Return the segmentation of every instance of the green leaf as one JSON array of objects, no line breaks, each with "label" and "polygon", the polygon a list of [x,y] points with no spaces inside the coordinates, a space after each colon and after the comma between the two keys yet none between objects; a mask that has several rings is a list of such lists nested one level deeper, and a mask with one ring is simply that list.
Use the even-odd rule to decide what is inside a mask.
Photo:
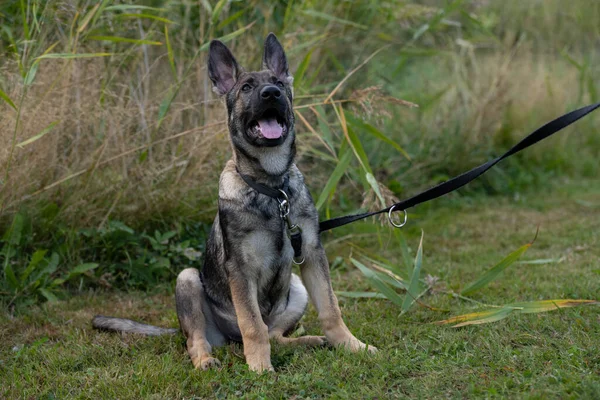
[{"label": "green leaf", "polygon": [[4,274],[6,279],[9,284],[13,289],[17,289],[21,287],[20,286],[13,269],[7,257],[4,267]]},{"label": "green leaf", "polygon": [[[378,279],[398,289],[404,290],[408,290],[408,286],[406,281],[400,276],[395,273],[395,268],[390,265],[374,259],[363,254],[361,256],[364,260],[369,262],[374,267],[369,268],[372,274],[376,275]],[[392,272],[390,274],[375,268],[376,267]],[[397,278],[392,276],[391,274],[396,275]]]},{"label": "green leaf", "polygon": [[227,2],[227,0],[219,0],[215,6],[212,13],[211,18],[211,24],[213,25],[217,23],[224,6]]},{"label": "green leaf", "polygon": [[563,261],[563,258],[551,258],[547,259],[542,259],[528,260],[518,261],[517,264],[526,265],[538,265],[556,263]]},{"label": "green leaf", "polygon": [[175,231],[170,231],[166,232],[161,235],[157,230],[155,233],[155,234],[157,238],[161,244],[168,244],[168,242],[169,240],[177,235],[177,232]]},{"label": "green leaf", "polygon": [[151,10],[160,12],[165,11],[165,9],[147,6],[139,5],[128,5],[124,4],[122,5],[115,5],[106,7],[105,10],[114,11],[119,10],[117,11],[136,10]]},{"label": "green leaf", "polygon": [[351,26],[363,30],[368,30],[369,28],[368,26],[351,21],[346,19],[342,19],[325,13],[314,10],[308,9],[310,10],[302,10],[303,14],[323,19],[327,21],[339,23],[345,25]]},{"label": "green leaf", "polygon": [[419,296],[419,282],[420,274],[422,263],[422,257],[423,251],[422,249],[424,234],[423,230],[422,233],[419,245],[415,259],[414,266],[407,293],[404,298],[402,305],[402,313],[407,312]]},{"label": "green leaf", "polygon": [[117,17],[120,18],[130,18],[149,19],[154,20],[165,23],[166,24],[175,24],[175,22],[166,18],[144,13],[138,14],[134,14],[126,13],[124,14],[118,14]]},{"label": "green leaf", "polygon": [[298,66],[294,74],[294,89],[298,90],[298,89],[302,87],[304,76],[310,62],[314,49],[313,48],[305,55],[301,62]]},{"label": "green leaf", "polygon": [[38,271],[36,275],[30,280],[33,282],[41,282],[45,277],[49,276],[56,271],[59,261],[59,257],[57,253],[52,253],[50,259],[45,267]]},{"label": "green leaf", "polygon": [[209,14],[212,14],[212,6],[209,1],[210,0],[200,0],[200,2],[205,9]]},{"label": "green leaf", "polygon": [[[226,43],[230,41],[236,37],[240,35],[253,26],[255,22],[251,22],[251,23],[233,32],[218,38],[216,38],[224,43]],[[198,50],[199,53],[208,49],[210,45],[210,41],[202,45]]]},{"label": "green leaf", "polygon": [[88,39],[93,40],[102,41],[106,41],[118,43],[131,43],[139,45],[162,45],[161,42],[142,39],[137,39],[120,37],[112,36],[89,36]]},{"label": "green leaf", "polygon": [[399,145],[394,141],[388,137],[383,133],[373,126],[361,120],[350,113],[347,113],[346,117],[350,125],[354,126],[356,128],[364,131],[370,134],[376,138],[390,145],[396,149],[400,153],[410,161],[410,157],[406,151]]},{"label": "green leaf", "polygon": [[460,327],[470,325],[475,325],[495,322],[503,319],[512,314],[519,314],[538,313],[556,310],[560,308],[565,308],[583,305],[600,304],[600,302],[596,300],[555,299],[557,300],[548,300],[525,302],[512,303],[499,308],[490,309],[461,315],[452,317],[448,319],[435,322],[439,325],[459,323],[452,327]]},{"label": "green leaf", "polygon": [[47,250],[37,250],[32,256],[28,266],[23,273],[20,279],[22,284],[25,284],[29,276],[35,269],[38,265],[44,258],[47,252]]},{"label": "green leaf", "polygon": [[483,313],[476,318],[459,323],[453,326],[455,328],[471,325],[476,325],[494,322],[501,320],[509,316],[515,310],[511,308],[507,307],[502,307],[504,308],[494,309],[487,312]]},{"label": "green leaf", "polygon": [[169,259],[165,257],[157,257],[155,261],[150,264],[150,268],[154,271],[164,269],[169,269],[171,265],[171,263]]},{"label": "green leaf", "polygon": [[319,130],[322,134],[323,139],[331,149],[335,148],[334,144],[333,135],[327,121],[326,117],[326,113],[323,107],[319,105],[314,108],[317,114],[317,117]]},{"label": "green leaf", "polygon": [[34,62],[30,68],[25,78],[24,79],[24,84],[27,86],[31,85],[33,82],[37,73],[37,71],[39,67],[39,62]]},{"label": "green leaf", "polygon": [[533,313],[538,313],[556,310],[560,308],[566,308],[589,304],[600,304],[600,302],[596,300],[561,299],[557,299],[553,300],[545,300],[513,303],[508,305],[509,306],[517,309],[517,312],[524,314]]},{"label": "green leaf", "polygon": [[77,32],[80,33],[84,31],[90,22],[93,18],[100,7],[101,7],[102,3],[97,3],[86,15],[81,21],[82,21],[79,25]]},{"label": "green leaf", "polygon": [[87,271],[97,268],[100,265],[96,263],[85,263],[77,266],[68,272],[68,279],[70,279],[77,276],[82,274]]},{"label": "green leaf", "polygon": [[446,17],[460,6],[464,0],[455,0],[447,3],[443,9],[438,10],[430,20],[425,24],[418,29],[413,36],[412,41],[415,41],[421,37],[425,32],[430,31],[434,31],[441,21],[442,23]]},{"label": "green leaf", "polygon": [[429,24],[423,24],[422,26],[417,29],[413,35],[413,36],[412,40],[415,41],[420,38],[423,34],[429,30]]},{"label": "green leaf", "polygon": [[179,90],[179,86],[173,90],[171,90],[167,96],[162,101],[159,106],[158,116],[159,126],[160,126],[170,108],[171,105],[175,97],[177,96]]},{"label": "green leaf", "polygon": [[287,28],[291,20],[293,13],[294,15],[293,10],[297,9],[294,6],[295,1],[293,0],[289,0],[286,7],[283,20],[283,31],[287,31],[286,27]]},{"label": "green leaf", "polygon": [[564,58],[576,68],[580,73],[584,68],[584,66],[580,63],[578,62],[564,50],[563,49],[560,53],[563,57]]},{"label": "green leaf", "polygon": [[49,302],[54,302],[58,301],[58,299],[53,293],[48,290],[44,288],[40,288],[39,291]]},{"label": "green leaf", "polygon": [[40,139],[41,138],[53,129],[60,121],[55,121],[51,123],[39,133],[36,135],[24,141],[17,144],[16,146],[20,148],[24,148],[23,147],[32,143]]},{"label": "green leaf", "polygon": [[380,190],[379,184],[378,183],[374,176],[370,173],[366,173],[365,176],[368,183],[374,191],[376,194],[381,203],[382,207],[386,207],[385,201]]},{"label": "green leaf", "polygon": [[[363,258],[371,263],[389,271],[398,277],[396,278],[389,277],[390,279],[394,279],[397,283],[398,287],[400,287],[406,290],[408,289],[408,286],[404,271],[403,271],[396,265],[386,260],[379,256],[374,256],[377,258],[373,258],[367,255],[363,254],[362,255]],[[408,275],[408,277],[412,277],[412,273]],[[362,253],[362,251],[359,252]]]},{"label": "green leaf", "polygon": [[529,243],[514,251],[492,268],[485,273],[481,278],[467,286],[466,288],[462,290],[461,294],[466,295],[474,292],[486,286],[492,281],[503,271],[509,266],[519,259],[527,250],[533,243]]},{"label": "green leaf", "polygon": [[170,42],[168,28],[165,24],[164,29],[165,41],[166,43],[168,58],[173,74],[176,80],[177,78],[177,74],[172,47]]},{"label": "green leaf", "polygon": [[373,298],[384,299],[386,298],[383,294],[374,292],[355,292],[335,291],[336,295],[349,298]]},{"label": "green leaf", "polygon": [[217,25],[216,30],[219,31],[241,17],[248,9],[249,8],[245,8],[231,15],[227,18],[225,19]]},{"label": "green leaf", "polygon": [[[372,270],[372,271],[378,278],[380,280],[385,283],[390,285],[395,288],[403,290],[407,290],[409,288],[408,287],[405,281],[396,279],[389,275],[385,273],[380,271]],[[380,266],[379,264],[376,265]]]},{"label": "green leaf", "polygon": [[71,59],[88,58],[103,57],[112,56],[114,53],[104,53],[51,53],[45,54],[36,58],[35,60],[46,59]]},{"label": "green leaf", "polygon": [[335,190],[339,181],[346,171],[350,162],[351,158],[351,153],[348,148],[341,157],[339,161],[324,187],[317,201],[316,206],[317,210],[320,210],[325,203],[327,199]]},{"label": "green leaf", "polygon": [[102,0],[98,9],[94,14],[92,19],[90,23],[91,28],[92,27],[96,26],[96,24],[98,20],[106,9],[111,0]]},{"label": "green leaf", "polygon": [[3,240],[7,242],[12,246],[15,247],[19,245],[21,241],[22,232],[25,224],[25,220],[22,214],[18,213],[14,216],[10,227],[3,236]]},{"label": "green leaf", "polygon": [[360,140],[353,130],[349,125],[346,131],[347,135],[347,139],[349,144],[353,151],[356,157],[359,161],[365,172],[372,174],[372,170],[369,163],[368,158]]},{"label": "green leaf", "polygon": [[30,40],[30,30],[27,16],[28,12],[28,8],[26,5],[27,3],[23,0],[21,0],[20,3],[21,14],[22,20],[23,33],[26,40]]},{"label": "green leaf", "polygon": [[425,111],[435,104],[451,89],[453,85],[448,85],[430,96],[421,101],[420,104],[421,112]]},{"label": "green leaf", "polygon": [[0,98],[1,98],[14,109],[16,110],[16,107],[14,103],[6,93],[1,89],[0,90]]},{"label": "green leaf", "polygon": [[55,279],[51,282],[50,286],[53,287],[59,286],[63,284],[66,280],[66,278],[58,278],[56,279]]},{"label": "green leaf", "polygon": [[135,232],[134,230],[122,222],[118,221],[109,221],[108,226],[109,226],[111,230],[115,230],[122,231],[126,232],[130,234],[134,234]]},{"label": "green leaf", "polygon": [[402,297],[386,284],[379,278],[375,272],[370,269],[363,264],[356,260],[350,257],[350,260],[369,280],[377,289],[381,293],[389,300],[398,306],[402,306]]},{"label": "green leaf", "polygon": [[97,268],[99,264],[95,263],[85,263],[79,265],[68,272],[68,274],[64,277],[53,280],[51,286],[58,286],[78,276],[79,276],[87,271]]},{"label": "green leaf", "polygon": [[59,256],[57,253],[53,252],[50,258],[50,260],[47,267],[46,268],[46,273],[51,274],[55,272],[58,266],[59,262]]}]

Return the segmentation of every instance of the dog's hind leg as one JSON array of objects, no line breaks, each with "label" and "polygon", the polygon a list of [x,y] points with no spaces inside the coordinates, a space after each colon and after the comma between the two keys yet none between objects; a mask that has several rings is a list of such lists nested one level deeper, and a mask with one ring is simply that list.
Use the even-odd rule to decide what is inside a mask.
[{"label": "dog's hind leg", "polygon": [[206,304],[203,286],[199,276],[198,270],[194,268],[189,268],[184,270],[178,275],[176,287],[176,305],[177,313],[181,329],[187,340],[187,349],[194,367],[205,370],[212,367],[220,367],[219,360],[211,356],[211,345],[216,346],[223,344],[225,340],[213,322],[211,311]]},{"label": "dog's hind leg", "polygon": [[297,275],[291,274],[290,290],[287,303],[285,309],[280,313],[273,316],[272,321],[269,325],[269,337],[278,343],[288,345],[319,346],[325,344],[325,337],[319,336],[305,336],[294,338],[285,337],[295,327],[305,312],[308,304],[308,294],[300,279]]}]

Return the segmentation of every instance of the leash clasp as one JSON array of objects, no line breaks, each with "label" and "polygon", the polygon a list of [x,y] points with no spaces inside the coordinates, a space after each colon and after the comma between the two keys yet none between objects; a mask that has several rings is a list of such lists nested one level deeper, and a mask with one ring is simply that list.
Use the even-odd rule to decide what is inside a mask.
[{"label": "leash clasp", "polygon": [[276,198],[279,204],[280,217],[284,222],[286,226],[286,233],[291,242],[292,247],[294,251],[294,256],[292,260],[294,264],[299,265],[304,263],[305,259],[302,255],[302,229],[297,225],[292,223],[290,216],[290,205],[287,193],[283,190],[279,189],[281,196]]},{"label": "leash clasp", "polygon": [[388,213],[388,219],[391,225],[395,227],[396,228],[400,228],[404,226],[407,222],[407,212],[406,210],[402,210],[404,214],[404,218],[402,222],[400,223],[395,223],[392,217],[392,213],[394,210],[396,206],[397,205],[393,205],[390,209]]},{"label": "leash clasp", "polygon": [[283,219],[287,218],[290,212],[290,206],[289,199],[285,191],[280,189],[279,190],[280,194],[281,192],[282,197],[278,197],[276,198],[279,204],[280,217]]}]

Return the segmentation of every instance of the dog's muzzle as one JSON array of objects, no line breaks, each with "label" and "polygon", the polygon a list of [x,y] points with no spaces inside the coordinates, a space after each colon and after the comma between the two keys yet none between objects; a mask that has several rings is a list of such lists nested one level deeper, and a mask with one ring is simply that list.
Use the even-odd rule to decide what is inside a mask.
[{"label": "dog's muzzle", "polygon": [[269,146],[277,145],[282,143],[289,130],[287,114],[287,104],[285,98],[285,93],[278,87],[274,85],[267,85],[260,90],[258,102],[260,102],[260,106],[251,118],[247,126],[246,130],[249,137],[255,140],[257,144]]}]

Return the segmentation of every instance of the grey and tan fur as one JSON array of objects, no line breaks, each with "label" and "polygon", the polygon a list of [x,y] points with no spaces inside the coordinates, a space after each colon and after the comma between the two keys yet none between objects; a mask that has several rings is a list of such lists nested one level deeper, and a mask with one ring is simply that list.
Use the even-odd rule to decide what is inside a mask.
[{"label": "grey and tan fur", "polygon": [[[176,286],[176,307],[181,329],[187,339],[188,352],[195,367],[205,369],[221,364],[211,354],[211,349],[231,341],[243,341],[245,358],[250,369],[257,371],[272,370],[270,355],[270,340],[280,343],[316,346],[328,343],[354,352],[364,349],[374,352],[375,348],[356,339],[345,325],[330,281],[328,261],[320,241],[318,215],[301,173],[293,162],[295,150],[292,80],[283,48],[274,35],[270,34],[265,41],[262,71],[246,72],[240,67],[227,47],[219,41],[213,41],[210,46],[208,70],[216,92],[225,96],[233,157],[226,165],[219,182],[219,207],[208,241],[204,265],[201,272],[190,267],[179,274]],[[284,221],[280,218],[277,200],[253,190],[241,179],[240,173],[250,176],[255,181],[274,188],[288,186],[291,220],[302,228],[302,251],[305,261],[301,266],[302,279],[292,273],[293,249],[286,234]],[[305,313],[309,297],[316,308],[325,336],[286,337]],[[173,332],[127,320],[97,316],[92,323],[96,328],[151,334],[164,334]]]}]

